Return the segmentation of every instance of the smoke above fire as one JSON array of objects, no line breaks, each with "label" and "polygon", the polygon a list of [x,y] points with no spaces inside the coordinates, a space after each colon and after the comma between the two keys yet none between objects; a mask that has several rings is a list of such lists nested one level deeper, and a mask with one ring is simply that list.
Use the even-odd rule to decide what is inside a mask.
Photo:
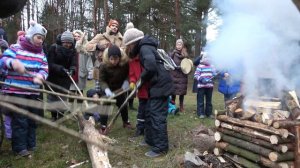
[{"label": "smoke above fire", "polygon": [[245,95],[257,96],[259,90],[263,92],[272,92],[272,95],[279,95],[284,90],[294,90],[300,86],[300,13],[291,0],[261,0],[257,1],[249,0],[215,0],[214,3],[221,14],[222,24],[219,28],[218,36],[214,41],[209,43],[205,49],[211,58],[212,62],[218,70],[229,69],[234,69],[235,73],[231,74],[233,78],[243,81]]}]

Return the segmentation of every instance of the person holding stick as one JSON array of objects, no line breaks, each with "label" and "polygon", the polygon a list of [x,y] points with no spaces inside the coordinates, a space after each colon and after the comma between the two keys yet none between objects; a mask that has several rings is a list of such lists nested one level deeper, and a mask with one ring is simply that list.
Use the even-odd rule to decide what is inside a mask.
[{"label": "person holding stick", "polygon": [[[100,88],[105,91],[106,96],[110,97],[115,96],[113,92],[121,88],[125,90],[129,88],[128,77],[129,71],[128,58],[126,54],[116,45],[112,45],[104,51],[103,56],[103,61],[100,65],[99,70],[99,80]],[[128,110],[127,105],[121,109],[121,114],[123,122],[123,128],[134,129],[128,119]],[[100,118],[101,126],[100,133],[104,134],[108,134],[107,126],[107,122],[108,118],[107,114],[100,114]],[[120,108],[126,98],[126,94],[125,93],[116,97],[116,105]]]},{"label": "person holding stick", "polygon": [[[20,40],[18,44],[13,45],[4,52],[0,60],[0,68],[8,72],[5,78],[5,83],[35,89],[40,88],[40,86],[43,82],[48,76],[48,63],[45,55],[43,51],[43,47],[42,45],[48,31],[42,26],[34,21],[30,21],[30,27],[26,32],[26,36],[20,38]],[[12,130],[12,149],[17,155],[22,157],[30,155],[30,151],[34,151],[36,148],[36,133],[35,131],[37,126],[34,120],[32,120],[25,116],[17,113],[11,110],[7,110],[12,114],[12,120],[11,124]],[[2,92],[7,95],[25,99],[36,100],[39,98],[40,92],[31,91],[4,85],[2,88]],[[29,111],[31,113],[37,114],[38,109],[33,108],[25,106],[17,106]]]},{"label": "person holding stick", "polygon": [[[57,85],[61,86],[66,89],[69,89],[72,82],[69,76],[70,75],[74,75],[76,68],[77,64],[76,57],[76,51],[74,47],[74,38],[72,32],[68,31],[65,31],[58,40],[56,44],[54,44],[50,47],[48,56],[49,68],[49,76],[47,80],[48,81]],[[55,111],[51,111],[52,119],[54,121],[55,121],[63,116],[63,112],[62,112],[58,110],[53,110]],[[66,100],[65,98],[52,95],[48,95],[48,101],[50,102],[61,101],[65,102]],[[61,90],[54,88],[53,88],[54,91],[58,92],[62,92]],[[51,88],[47,87],[48,91],[53,89]]]}]

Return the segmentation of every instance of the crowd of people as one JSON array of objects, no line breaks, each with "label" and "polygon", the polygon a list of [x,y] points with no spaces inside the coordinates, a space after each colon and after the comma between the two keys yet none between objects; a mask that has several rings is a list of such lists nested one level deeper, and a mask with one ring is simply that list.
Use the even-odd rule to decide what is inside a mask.
[{"label": "crowd of people", "polygon": [[[32,21],[28,30],[17,32],[18,38],[16,44],[7,45],[5,31],[0,28],[1,41],[0,39],[1,53],[0,62],[1,78],[7,85],[1,86],[1,93],[8,95],[33,100],[37,100],[41,95],[41,93],[10,86],[15,85],[27,88],[40,88],[45,80],[78,94],[83,93],[87,86],[88,77],[92,74],[94,81],[94,87],[85,94],[96,99],[103,96],[116,99],[116,104],[119,109],[128,96],[128,92],[116,95],[121,90],[130,92],[137,90],[138,107],[135,128],[131,123],[128,116],[128,109],[127,105],[120,110],[124,129],[135,129],[135,136],[144,136],[144,140],[139,144],[143,146],[150,146],[151,150],[144,154],[148,157],[156,157],[168,152],[169,148],[167,125],[167,115],[185,111],[184,104],[184,97],[187,93],[188,79],[188,74],[184,73],[180,67],[182,60],[189,57],[183,40],[177,38],[174,51],[169,56],[178,67],[171,71],[166,69],[157,50],[159,43],[155,38],[134,27],[131,22],[127,24],[124,36],[120,33],[118,20],[110,20],[106,28],[106,33],[98,34],[88,42],[86,34],[80,30],[66,31],[58,35],[55,43],[46,51],[43,44],[48,31],[41,25]],[[220,82],[219,91],[224,94],[225,100],[233,98],[240,88],[238,80],[233,85],[229,82],[231,71],[217,72],[206,55],[194,62],[195,67],[194,79],[197,96],[197,114],[198,118],[212,117],[212,95],[214,84],[214,78],[219,74]],[[11,139],[12,149],[18,156],[27,156],[36,149],[36,122],[24,116],[7,109],[2,109],[6,116],[5,118],[7,137]],[[100,123],[99,133],[106,135],[111,131],[107,128],[108,114],[95,112],[92,116]],[[48,94],[47,98],[48,102],[74,102],[63,97]],[[51,111],[52,122],[64,117],[64,111],[57,109]],[[34,114],[38,114],[38,109],[31,108],[24,106],[23,108]],[[64,93],[61,90],[48,86],[47,90]],[[176,107],[176,96],[179,96],[179,108]]]}]

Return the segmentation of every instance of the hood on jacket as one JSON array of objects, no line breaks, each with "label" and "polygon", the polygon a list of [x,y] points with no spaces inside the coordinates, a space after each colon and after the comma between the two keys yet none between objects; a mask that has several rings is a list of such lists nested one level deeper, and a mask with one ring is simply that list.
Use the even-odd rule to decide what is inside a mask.
[{"label": "hood on jacket", "polygon": [[140,49],[143,45],[149,45],[155,47],[157,50],[158,45],[158,41],[153,37],[148,35],[145,35],[144,38],[140,39],[142,40],[137,41],[137,42],[133,49],[132,50],[131,52],[130,50],[130,55],[137,55],[139,53]]},{"label": "hood on jacket", "polygon": [[[121,55],[121,56],[119,64],[120,66],[124,66],[127,62],[128,64],[129,59],[128,57],[122,49],[120,47]],[[109,62],[108,49],[109,48],[106,48],[103,53],[103,63],[109,66],[111,66],[113,65]]]}]

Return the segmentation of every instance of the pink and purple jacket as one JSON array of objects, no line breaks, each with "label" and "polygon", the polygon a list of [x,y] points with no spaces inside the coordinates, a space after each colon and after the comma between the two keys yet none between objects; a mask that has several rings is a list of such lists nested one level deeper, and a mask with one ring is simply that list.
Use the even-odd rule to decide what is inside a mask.
[{"label": "pink and purple jacket", "polygon": [[[194,79],[196,79],[198,81],[197,86],[197,88],[213,88],[214,84],[212,78],[216,75],[216,71],[214,67],[208,63],[200,63],[197,67],[194,75]],[[204,78],[208,80],[210,80],[211,81],[207,83],[203,83],[202,81]]]},{"label": "pink and purple jacket", "polygon": [[[34,53],[24,50],[19,44],[15,44],[5,51],[0,59],[0,68],[7,72],[6,78],[5,79],[5,83],[19,86],[27,88],[31,88],[38,89],[40,88],[40,85],[33,83],[33,77],[37,74],[41,74],[43,77],[45,81],[48,76],[48,63],[45,55],[43,51],[40,53]],[[2,92],[6,93],[23,94],[28,94],[26,95],[34,94],[38,95],[41,93],[8,86],[9,85],[4,85],[2,88]],[[26,70],[29,74],[20,74],[14,71],[12,67],[12,62],[14,59],[18,59],[24,66]]]}]

